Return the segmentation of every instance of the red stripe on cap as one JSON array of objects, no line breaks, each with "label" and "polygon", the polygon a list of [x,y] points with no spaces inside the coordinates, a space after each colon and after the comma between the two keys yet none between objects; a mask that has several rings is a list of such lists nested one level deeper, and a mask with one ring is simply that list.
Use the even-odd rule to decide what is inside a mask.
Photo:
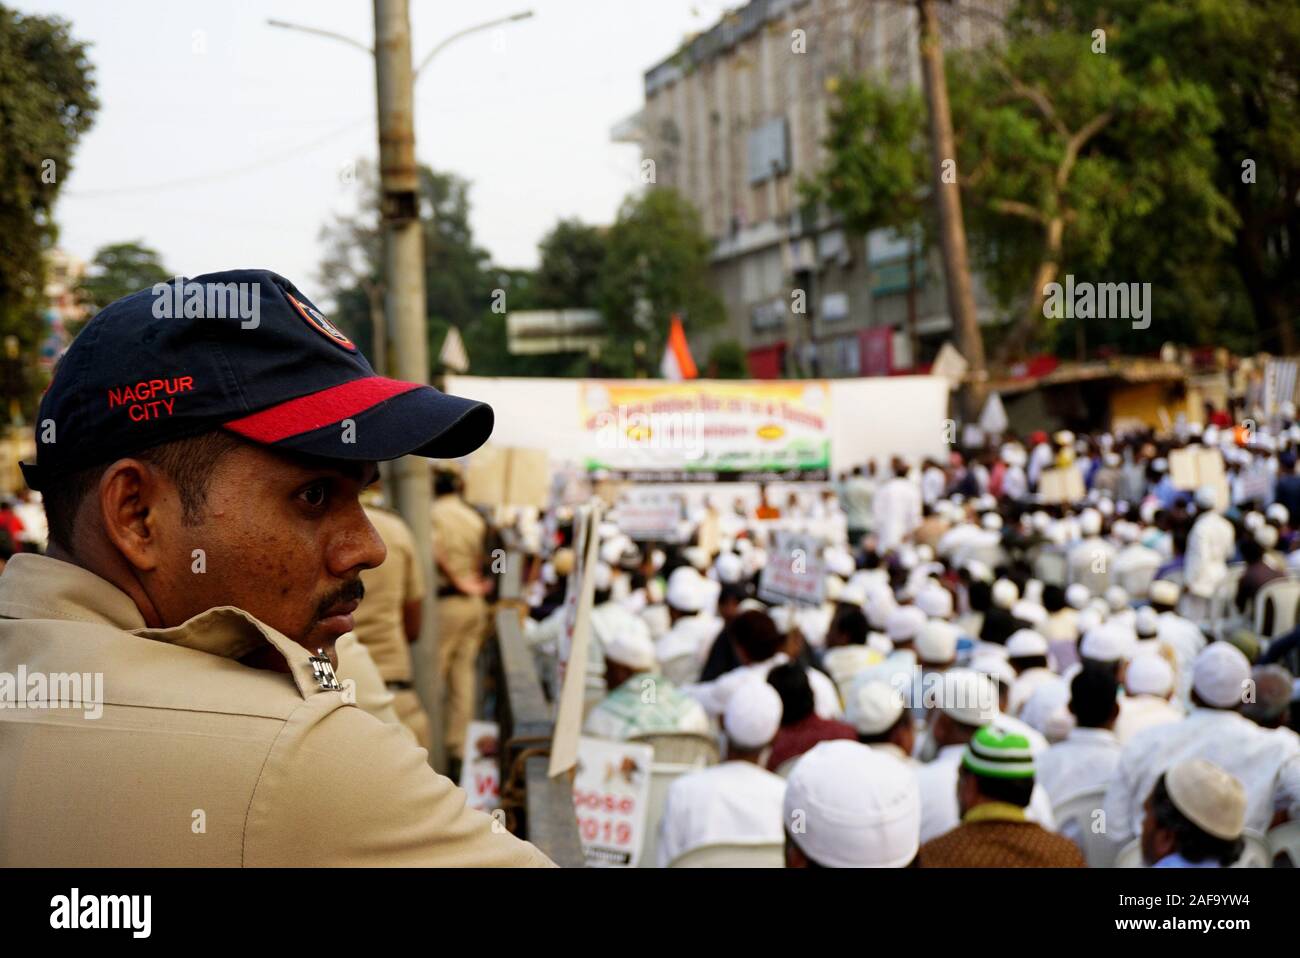
[{"label": "red stripe on cap", "polygon": [[224,427],[259,444],[272,444],[326,426],[334,424],[363,412],[392,397],[420,388],[419,384],[400,381],[374,376],[351,381],[311,394],[293,399],[254,414],[226,423]]}]

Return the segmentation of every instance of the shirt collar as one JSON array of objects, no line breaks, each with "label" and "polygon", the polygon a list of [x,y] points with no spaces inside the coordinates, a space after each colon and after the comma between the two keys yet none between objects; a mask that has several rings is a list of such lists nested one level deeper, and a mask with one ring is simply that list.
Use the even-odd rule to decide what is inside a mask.
[{"label": "shirt collar", "polygon": [[1118,745],[1118,740],[1112,730],[1102,728],[1076,727],[1067,734],[1067,740],[1077,742],[1108,744]]},{"label": "shirt collar", "polygon": [[209,609],[178,625],[166,628],[148,628],[132,598],[103,578],[75,564],[46,556],[24,553],[13,556],[0,576],[0,617],[15,619],[51,619],[104,625],[145,638],[238,661],[265,642],[273,646],[287,662],[296,685],[305,697],[323,689],[311,665],[311,652],[243,610],[228,606]]},{"label": "shirt collar", "polygon": [[71,563],[41,555],[21,553],[9,560],[0,579],[0,616],[17,619],[54,619],[102,624],[129,631],[145,628],[146,622],[131,598],[107,581],[91,572]]},{"label": "shirt collar", "polygon": [[994,801],[982,803],[968,810],[962,819],[963,823],[969,823],[985,821],[1023,822],[1027,820],[1024,808],[1008,803]]}]

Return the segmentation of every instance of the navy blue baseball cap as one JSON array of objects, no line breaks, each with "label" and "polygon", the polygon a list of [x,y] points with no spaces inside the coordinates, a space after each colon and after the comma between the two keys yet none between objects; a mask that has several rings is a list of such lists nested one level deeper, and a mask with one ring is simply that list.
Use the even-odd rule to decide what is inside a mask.
[{"label": "navy blue baseball cap", "polygon": [[121,298],[97,313],[66,351],[40,404],[36,426],[37,462],[21,464],[28,486],[38,490],[52,478],[115,460],[170,441],[221,428],[261,446],[332,459],[382,461],[410,454],[442,458],[465,456],[483,444],[491,434],[494,418],[491,406],[422,385],[379,377],[355,345],[290,282],[269,270],[232,270],[172,280]]}]

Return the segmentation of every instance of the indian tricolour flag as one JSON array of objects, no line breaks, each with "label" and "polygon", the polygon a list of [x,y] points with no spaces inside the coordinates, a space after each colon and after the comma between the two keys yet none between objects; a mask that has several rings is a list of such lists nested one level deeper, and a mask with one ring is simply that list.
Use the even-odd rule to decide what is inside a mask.
[{"label": "indian tricolour flag", "polygon": [[660,367],[661,374],[664,379],[675,381],[697,378],[698,373],[689,348],[682,324],[678,315],[673,315],[665,350]]}]

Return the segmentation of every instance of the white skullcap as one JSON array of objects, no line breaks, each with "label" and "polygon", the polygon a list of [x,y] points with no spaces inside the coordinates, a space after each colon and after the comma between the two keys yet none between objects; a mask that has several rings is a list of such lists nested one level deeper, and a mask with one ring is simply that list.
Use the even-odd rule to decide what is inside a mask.
[{"label": "white skullcap", "polygon": [[1091,537],[1099,534],[1102,527],[1102,517],[1100,513],[1093,509],[1086,509],[1081,514],[1079,518],[1079,524],[1082,535]]},{"label": "white skullcap", "polygon": [[1165,473],[1168,468],[1168,461],[1163,457],[1159,457],[1154,459],[1151,464],[1154,471],[1158,473]]},{"label": "white skullcap", "polygon": [[1277,544],[1278,540],[1278,530],[1274,526],[1265,524],[1261,526],[1256,530],[1255,535],[1256,542],[1263,548],[1267,550],[1273,549]]},{"label": "white skullcap", "polygon": [[1016,672],[1007,659],[1005,647],[999,647],[981,649],[972,655],[967,666],[972,671],[988,676],[1009,687],[1015,683],[1017,676]]},{"label": "white skullcap", "polygon": [[896,558],[900,566],[905,570],[910,570],[916,567],[919,561],[915,548],[907,544],[898,547],[895,551]]},{"label": "white skullcap", "polygon": [[607,520],[599,523],[596,530],[599,537],[606,540],[616,538],[621,534],[617,523]]},{"label": "white skullcap", "polygon": [[1266,514],[1268,519],[1281,525],[1286,525],[1289,521],[1289,509],[1284,505],[1276,502],[1267,507]]},{"label": "white skullcap", "polygon": [[922,663],[936,665],[948,664],[955,661],[959,632],[956,626],[940,619],[930,619],[921,629],[916,639],[915,650],[918,658]]},{"label": "white skullcap", "polygon": [[1209,705],[1219,708],[1233,708],[1241,703],[1246,684],[1251,678],[1251,666],[1245,655],[1232,644],[1222,641],[1214,641],[1204,648],[1196,658],[1193,669],[1193,688],[1200,699]]},{"label": "white skullcap", "polygon": [[1154,580],[1148,588],[1148,597],[1151,602],[1172,607],[1177,605],[1181,592],[1178,584],[1168,580]]},{"label": "white skullcap", "polygon": [[1099,626],[1103,623],[1105,618],[1103,614],[1090,604],[1080,611],[1076,621],[1076,629],[1079,635],[1085,634],[1090,630]]},{"label": "white skullcap", "polygon": [[1173,669],[1165,658],[1153,652],[1139,654],[1129,663],[1125,672],[1124,685],[1130,695],[1148,694],[1163,697],[1167,696],[1173,687],[1174,679]]},{"label": "white skullcap", "polygon": [[979,560],[971,559],[966,562],[965,568],[972,581],[993,582],[993,570],[985,563]]},{"label": "white skullcap", "polygon": [[887,636],[882,633],[869,630],[866,643],[867,647],[878,652],[883,656],[889,656],[894,650],[894,646]]},{"label": "white skullcap", "polygon": [[1201,486],[1196,493],[1196,503],[1201,509],[1210,510],[1218,509],[1219,492],[1216,486],[1207,484]]},{"label": "white skullcap", "polygon": [[553,585],[559,580],[553,563],[549,560],[544,562],[541,568],[541,578],[543,583],[547,585]]},{"label": "white skullcap", "polygon": [[1052,517],[1046,512],[1040,510],[1033,513],[1031,519],[1032,526],[1036,531],[1043,532],[1052,524]]},{"label": "white skullcap", "polygon": [[999,712],[999,701],[996,683],[990,676],[970,669],[955,669],[942,673],[942,687],[937,705],[950,718],[964,725],[979,727],[989,723]]},{"label": "white skullcap", "polygon": [[593,575],[594,586],[597,591],[604,591],[610,589],[612,585],[613,571],[610,565],[606,562],[602,561],[598,561],[594,566]]},{"label": "white skullcap", "polygon": [[995,512],[987,512],[981,518],[981,524],[984,529],[990,531],[996,531],[1001,530],[1003,525],[1001,516]]},{"label": "white skullcap", "polygon": [[1191,758],[1173,765],[1165,773],[1165,785],[1171,801],[1178,810],[1197,827],[1215,837],[1227,841],[1235,841],[1240,838],[1244,829],[1247,806],[1247,794],[1243,783],[1236,777],[1204,758]]},{"label": "white skullcap", "polygon": [[1007,579],[999,579],[993,585],[991,592],[992,603],[996,607],[1008,610],[1012,607],[1019,597],[1019,591],[1014,582]]},{"label": "white skullcap", "polygon": [[824,552],[824,561],[828,570],[843,578],[848,578],[853,574],[856,568],[853,557],[844,549],[836,548],[827,548]]},{"label": "white skullcap", "polygon": [[1048,652],[1048,642],[1039,632],[1027,629],[1020,629],[1014,633],[1007,639],[1006,646],[1007,653],[1010,658],[1018,658],[1040,656],[1046,656]]},{"label": "white skullcap", "polygon": [[846,707],[846,720],[862,735],[878,735],[893,727],[901,717],[905,708],[902,697],[897,690],[885,681],[873,678],[856,684],[850,692]]},{"label": "white skullcap", "polygon": [[769,610],[768,606],[761,601],[755,598],[747,598],[742,600],[738,607],[738,612],[757,611],[767,614]]},{"label": "white skullcap", "polygon": [[1068,445],[1075,442],[1075,434],[1069,430],[1061,430],[1053,435],[1054,441],[1059,445]]},{"label": "white skullcap", "polygon": [[1038,603],[1022,600],[1015,603],[1010,610],[1013,617],[1022,621],[1027,622],[1036,627],[1041,627],[1047,622],[1049,615],[1045,607]]},{"label": "white skullcap", "polygon": [[1100,662],[1115,662],[1123,659],[1129,647],[1128,637],[1123,629],[1110,624],[1103,624],[1090,628],[1085,632],[1080,648],[1080,655],[1085,658]]},{"label": "white skullcap", "polygon": [[1120,612],[1129,607],[1129,596],[1126,590],[1122,586],[1116,585],[1112,585],[1107,588],[1104,593],[1104,597],[1112,612]]},{"label": "white skullcap", "polygon": [[1091,598],[1091,594],[1087,587],[1081,583],[1073,583],[1066,588],[1065,593],[1065,598],[1068,605],[1075,610],[1081,610],[1087,605]]},{"label": "white skullcap", "polygon": [[700,546],[692,546],[682,550],[682,555],[685,560],[698,571],[703,572],[709,568],[709,552]]},{"label": "white skullcap", "polygon": [[692,613],[701,611],[707,603],[708,597],[705,581],[696,569],[690,566],[681,566],[673,570],[668,579],[666,599],[668,605],[682,612]]},{"label": "white skullcap", "polygon": [[723,725],[729,739],[743,749],[759,749],[768,745],[776,737],[782,715],[782,702],[776,690],[762,678],[755,676],[752,680],[744,681],[730,696],[723,717]]},{"label": "white skullcap", "polygon": [[784,820],[794,842],[813,862],[826,867],[905,867],[915,858],[919,845],[921,810],[920,792],[914,772],[897,758],[853,741],[822,741],[802,756],[788,778],[783,805]]},{"label": "white skullcap", "polygon": [[662,568],[666,560],[666,555],[661,549],[654,549],[650,554],[650,563],[652,571],[657,571]]},{"label": "white skullcap", "polygon": [[744,562],[740,556],[732,552],[721,552],[717,557],[714,563],[714,570],[720,583],[727,584],[736,584],[742,579],[744,570]]},{"label": "white skullcap", "polygon": [[1069,683],[1060,677],[1051,677],[1037,684],[1021,708],[1019,718],[1046,737],[1051,729],[1051,738],[1058,740],[1068,734],[1068,725],[1063,729],[1061,725],[1060,712],[1069,717],[1068,706],[1071,695]]},{"label": "white skullcap", "polygon": [[838,601],[842,603],[851,604],[860,607],[864,606],[868,600],[865,588],[860,581],[849,580],[841,589]]},{"label": "white skullcap", "polygon": [[605,658],[633,670],[644,671],[654,669],[656,665],[656,656],[653,642],[644,628],[640,629],[622,628],[603,641]]},{"label": "white skullcap", "polygon": [[917,607],[930,617],[940,619],[945,619],[953,615],[953,600],[952,595],[948,590],[935,580],[931,579],[919,590],[914,601]]},{"label": "white skullcap", "polygon": [[1117,453],[1111,452],[1107,452],[1103,458],[1106,466],[1110,468],[1115,468],[1121,466],[1121,458]]},{"label": "white skullcap", "polygon": [[904,642],[914,639],[921,629],[926,624],[927,618],[926,613],[916,606],[899,606],[892,610],[886,618],[885,629],[888,636],[895,643]]},{"label": "white skullcap", "polygon": [[1242,522],[1246,530],[1253,532],[1265,522],[1265,516],[1257,511],[1252,510],[1244,516]]},{"label": "white skullcap", "polygon": [[1103,517],[1109,517],[1113,515],[1115,510],[1114,500],[1104,497],[1098,500],[1096,507]]},{"label": "white skullcap", "polygon": [[826,601],[833,602],[838,601],[842,593],[844,586],[844,581],[837,576],[832,574],[827,574],[825,581],[824,594]]},{"label": "white skullcap", "polygon": [[1159,615],[1152,606],[1142,606],[1136,611],[1134,626],[1140,638],[1151,638],[1157,634],[1159,626]]}]

